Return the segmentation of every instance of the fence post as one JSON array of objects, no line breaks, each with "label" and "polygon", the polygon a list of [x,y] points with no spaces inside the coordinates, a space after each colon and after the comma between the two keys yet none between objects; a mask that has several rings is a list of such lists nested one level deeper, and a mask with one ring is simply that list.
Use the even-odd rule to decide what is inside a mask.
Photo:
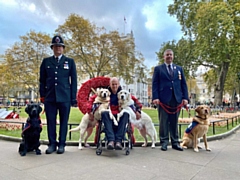
[{"label": "fence post", "polygon": [[22,132],[24,129],[25,123],[23,121],[22,126]]},{"label": "fence post", "polygon": [[215,122],[213,122],[213,133],[215,136]]},{"label": "fence post", "polygon": [[181,125],[183,124],[179,124],[179,137],[181,137]]},{"label": "fence post", "polygon": [[[69,130],[69,140],[71,140],[71,132]],[[72,129],[72,124],[69,124],[69,129]]]},{"label": "fence post", "polygon": [[183,118],[183,108],[181,109],[182,113],[182,120]]}]

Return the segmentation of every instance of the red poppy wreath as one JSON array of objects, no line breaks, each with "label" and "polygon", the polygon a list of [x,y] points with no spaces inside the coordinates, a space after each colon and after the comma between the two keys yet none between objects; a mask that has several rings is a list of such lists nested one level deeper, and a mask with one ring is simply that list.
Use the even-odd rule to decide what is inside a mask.
[{"label": "red poppy wreath", "polygon": [[103,87],[104,88],[108,87],[109,85],[110,78],[108,77],[97,77],[90,79],[83,83],[78,92],[77,97],[78,106],[80,111],[84,114],[87,112],[87,105],[89,100],[89,96],[91,93],[93,88],[95,91],[95,89]]}]

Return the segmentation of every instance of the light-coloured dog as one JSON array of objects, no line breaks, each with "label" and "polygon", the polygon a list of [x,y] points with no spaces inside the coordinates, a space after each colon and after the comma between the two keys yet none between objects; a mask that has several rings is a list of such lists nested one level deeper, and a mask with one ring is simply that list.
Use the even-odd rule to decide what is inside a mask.
[{"label": "light-coloured dog", "polygon": [[122,117],[124,113],[128,113],[129,115],[130,122],[136,127],[141,135],[144,139],[144,143],[142,146],[142,147],[146,147],[147,145],[147,135],[151,138],[152,142],[151,148],[155,148],[155,144],[157,140],[157,133],[151,118],[147,114],[142,111],[141,113],[141,117],[138,121],[136,118],[136,115],[133,109],[134,107],[134,102],[131,97],[131,95],[128,91],[124,90],[121,90],[118,94],[118,100],[120,109],[120,113],[117,115],[117,119],[119,122],[120,118],[121,117]]},{"label": "light-coloured dog", "polygon": [[[212,150],[208,147],[207,138],[207,133],[209,128],[210,122],[209,120],[210,110],[209,106],[205,105],[200,105],[194,110],[198,113],[197,114],[193,119],[193,122],[187,127],[192,129],[191,130],[191,131],[187,133],[185,132],[183,136],[181,146],[186,149],[189,148],[193,148],[195,152],[199,152],[199,149],[201,149],[201,146],[199,146],[199,139],[202,138],[203,138],[204,143],[206,151],[210,151]],[[195,127],[191,127],[194,123],[195,125],[194,121],[198,123]]]},{"label": "light-coloured dog", "polygon": [[[95,120],[91,121],[88,113],[85,114],[82,118],[80,123],[78,127],[69,130],[69,132],[81,131],[80,132],[79,144],[78,149],[83,149],[82,144],[82,140],[84,137],[84,146],[89,148],[89,144],[87,144],[87,140],[90,136],[92,133],[93,129],[101,118],[101,113],[104,111],[108,111],[111,119],[113,120],[115,125],[117,126],[118,124],[117,120],[116,120],[111,111],[109,106],[110,94],[111,94],[109,90],[107,89],[102,88],[97,90],[97,96],[94,101],[93,106],[97,106],[95,111],[94,114],[94,119]],[[84,136],[86,131],[87,133],[85,139]]]}]

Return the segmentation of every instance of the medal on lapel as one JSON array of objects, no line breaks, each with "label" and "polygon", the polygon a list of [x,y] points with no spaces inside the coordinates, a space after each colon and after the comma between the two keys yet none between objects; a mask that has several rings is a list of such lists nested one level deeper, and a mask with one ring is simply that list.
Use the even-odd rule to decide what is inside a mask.
[{"label": "medal on lapel", "polygon": [[181,80],[181,72],[179,70],[178,73],[179,80]]},{"label": "medal on lapel", "polygon": [[69,69],[68,62],[69,61],[65,61],[64,65],[64,69]]},{"label": "medal on lapel", "polygon": [[176,69],[176,66],[174,66],[173,69],[173,76]]}]

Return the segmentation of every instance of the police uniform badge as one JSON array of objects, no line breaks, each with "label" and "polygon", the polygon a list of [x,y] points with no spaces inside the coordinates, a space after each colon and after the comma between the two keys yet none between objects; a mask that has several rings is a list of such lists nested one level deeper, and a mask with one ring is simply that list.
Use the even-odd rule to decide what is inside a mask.
[{"label": "police uniform badge", "polygon": [[56,44],[57,43],[60,43],[60,38],[57,36],[55,39]]}]

